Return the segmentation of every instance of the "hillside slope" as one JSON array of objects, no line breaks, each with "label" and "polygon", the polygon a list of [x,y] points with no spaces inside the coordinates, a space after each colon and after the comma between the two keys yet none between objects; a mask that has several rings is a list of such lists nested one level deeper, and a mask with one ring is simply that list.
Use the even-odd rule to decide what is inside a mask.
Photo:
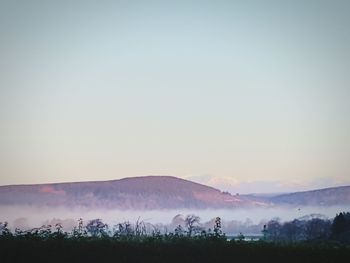
[{"label": "hillside slope", "polygon": [[223,193],[217,189],[186,180],[168,176],[148,176],[142,177],[125,178],[119,180],[88,182],[64,183],[49,184],[0,186],[0,204],[5,205],[19,205],[54,206],[99,208],[132,209],[162,209],[185,208],[228,208],[246,205],[253,205],[255,204],[227,193]]},{"label": "hillside slope", "polygon": [[277,204],[288,204],[304,206],[307,205],[311,206],[314,205],[321,206],[344,205],[350,205],[350,186],[342,186],[340,187],[335,187],[315,190],[309,191],[298,192],[286,194],[279,195],[268,198],[272,203]]}]

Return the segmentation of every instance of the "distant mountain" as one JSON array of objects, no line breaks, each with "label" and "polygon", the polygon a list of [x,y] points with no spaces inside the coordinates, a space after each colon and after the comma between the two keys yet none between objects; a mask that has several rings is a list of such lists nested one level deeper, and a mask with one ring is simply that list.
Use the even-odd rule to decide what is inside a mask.
[{"label": "distant mountain", "polygon": [[350,209],[350,186],[343,186],[339,187],[335,187],[315,190],[309,191],[298,192],[286,194],[282,194],[270,197],[264,201],[269,201],[277,205],[280,204],[286,204],[304,206],[308,205],[311,206],[315,205],[320,206],[345,205],[349,205]]},{"label": "distant mountain", "polygon": [[102,208],[107,209],[120,209],[124,210],[131,209],[175,209],[180,208],[199,209],[214,208],[212,209],[227,208],[265,207],[284,205],[296,205],[300,206],[313,205],[329,206],[334,205],[350,205],[350,186],[338,187],[309,191],[284,194],[270,195],[272,194],[235,195],[207,186],[190,181],[170,176],[146,176],[144,177],[135,177],[109,181],[82,182],[46,184],[0,186],[0,205],[21,205],[44,206],[56,207],[61,206],[68,208],[81,207],[92,209]]},{"label": "distant mountain", "polygon": [[94,209],[98,208],[119,209],[164,209],[187,208],[229,208],[260,205],[259,203],[248,199],[222,192],[220,190],[186,180],[168,176],[148,176],[142,177],[125,178],[119,180],[88,182],[63,183],[32,185],[22,185],[0,186],[0,205],[24,205],[47,206],[82,207]]}]

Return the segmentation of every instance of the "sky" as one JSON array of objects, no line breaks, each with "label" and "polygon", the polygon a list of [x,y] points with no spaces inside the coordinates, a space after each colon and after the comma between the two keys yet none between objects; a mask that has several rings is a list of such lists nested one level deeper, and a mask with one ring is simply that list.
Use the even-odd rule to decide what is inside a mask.
[{"label": "sky", "polygon": [[0,185],[100,180],[108,180],[134,176],[155,175],[170,175],[192,180],[233,192],[282,192],[350,184],[350,1],[319,0],[271,1],[76,1],[0,0]]}]

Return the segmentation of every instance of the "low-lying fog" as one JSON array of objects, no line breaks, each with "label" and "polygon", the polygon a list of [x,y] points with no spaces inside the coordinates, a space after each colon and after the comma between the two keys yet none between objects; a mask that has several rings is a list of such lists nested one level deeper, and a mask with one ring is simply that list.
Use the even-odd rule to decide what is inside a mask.
[{"label": "low-lying fog", "polygon": [[172,227],[176,224],[173,220],[176,215],[185,215],[194,214],[200,217],[203,226],[210,226],[210,221],[217,216],[221,217],[223,224],[223,229],[227,234],[241,232],[254,232],[259,233],[262,225],[271,219],[278,218],[282,221],[289,221],[311,215],[318,217],[324,217],[331,219],[338,213],[344,211],[350,211],[350,206],[314,207],[283,207],[247,209],[197,210],[180,209],[168,210],[133,211],[129,210],[124,211],[116,210],[98,210],[74,209],[42,207],[16,206],[0,206],[0,222],[7,221],[13,231],[15,228],[28,229],[46,224],[52,224],[56,222],[61,222],[65,230],[69,231],[76,225],[79,218],[83,218],[85,223],[92,219],[100,218],[111,227],[122,222],[129,221],[133,223],[139,220],[152,224],[160,226],[167,226],[167,231],[173,231]]}]

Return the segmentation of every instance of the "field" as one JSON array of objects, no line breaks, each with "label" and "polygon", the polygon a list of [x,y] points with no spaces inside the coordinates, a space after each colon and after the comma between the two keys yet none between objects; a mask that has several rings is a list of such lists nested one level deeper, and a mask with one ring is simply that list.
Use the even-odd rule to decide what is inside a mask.
[{"label": "field", "polygon": [[281,244],[260,241],[256,242],[234,241],[226,241],[226,239],[213,237],[195,237],[197,238],[158,236],[127,239],[122,240],[108,237],[98,238],[69,238],[31,239],[11,237],[0,239],[1,262],[124,262],[284,262],[313,262],[317,263],[328,262],[346,262],[350,257],[350,248],[334,243],[315,244],[313,243]]}]

